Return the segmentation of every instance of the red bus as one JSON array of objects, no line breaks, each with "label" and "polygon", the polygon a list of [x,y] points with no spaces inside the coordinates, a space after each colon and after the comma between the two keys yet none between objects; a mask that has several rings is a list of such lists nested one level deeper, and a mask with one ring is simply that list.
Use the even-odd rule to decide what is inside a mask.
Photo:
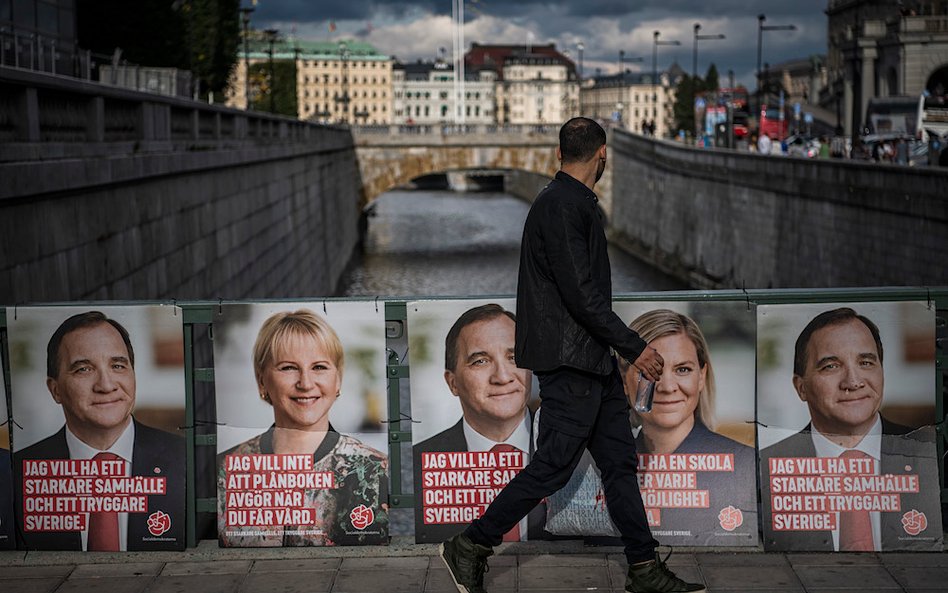
[{"label": "red bus", "polygon": [[761,135],[768,135],[771,139],[780,140],[784,139],[789,133],[789,118],[783,110],[775,106],[770,106],[763,104],[761,106],[758,133]]}]

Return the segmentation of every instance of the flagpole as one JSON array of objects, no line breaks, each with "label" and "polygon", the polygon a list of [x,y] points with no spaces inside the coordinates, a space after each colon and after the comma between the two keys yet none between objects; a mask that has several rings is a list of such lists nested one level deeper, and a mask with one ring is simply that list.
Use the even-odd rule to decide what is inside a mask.
[{"label": "flagpole", "polygon": [[459,77],[460,87],[461,112],[460,117],[462,124],[466,123],[466,107],[465,84],[465,74],[464,53],[465,49],[464,36],[464,0],[458,0],[459,4],[459,65],[460,73]]}]

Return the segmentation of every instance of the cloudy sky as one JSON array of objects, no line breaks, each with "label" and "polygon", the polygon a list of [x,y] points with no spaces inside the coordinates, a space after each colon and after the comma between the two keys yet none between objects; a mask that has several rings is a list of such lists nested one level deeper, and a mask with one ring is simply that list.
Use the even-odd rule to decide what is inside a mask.
[{"label": "cloudy sky", "polygon": [[[659,69],[665,68],[675,59],[687,72],[692,69],[693,25],[700,22],[703,34],[725,34],[726,40],[698,40],[698,71],[702,75],[712,61],[716,64],[724,83],[729,70],[733,70],[737,81],[753,86],[757,47],[757,14],[765,13],[768,25],[796,25],[797,31],[770,31],[764,33],[762,62],[776,63],[826,52],[827,0],[703,0],[465,0],[465,42],[469,48],[471,43],[552,43],[578,62],[577,42],[584,42],[583,71],[589,77],[599,67],[604,74],[618,71],[619,50],[625,51],[627,69],[651,70],[654,30],[660,31],[662,40],[678,40],[683,45],[658,47]],[[452,0],[257,0],[252,20],[254,28],[277,28],[284,34],[310,40],[334,40],[359,38],[402,61],[435,58],[440,48],[446,48],[450,59]],[[632,63],[634,57],[643,57],[643,63]]]}]

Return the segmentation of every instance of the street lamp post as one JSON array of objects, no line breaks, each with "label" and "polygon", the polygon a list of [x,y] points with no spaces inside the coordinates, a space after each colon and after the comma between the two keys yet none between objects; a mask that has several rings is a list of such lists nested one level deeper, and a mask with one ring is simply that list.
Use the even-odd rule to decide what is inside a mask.
[{"label": "street lamp post", "polygon": [[670,46],[679,46],[682,44],[678,41],[665,41],[659,40],[660,35],[660,31],[653,31],[653,58],[652,62],[653,68],[652,67],[653,75],[653,84],[657,84],[658,77],[657,72],[657,49],[659,45]]},{"label": "street lamp post", "polygon": [[792,24],[788,25],[764,25],[766,18],[765,14],[758,14],[758,33],[757,56],[757,92],[756,90],[757,103],[756,110],[758,118],[761,107],[761,72],[762,50],[762,35],[764,31],[774,31],[779,30],[796,31],[796,26]]},{"label": "street lamp post", "polygon": [[702,27],[700,23],[694,23],[693,66],[693,80],[697,81],[697,66],[698,44],[698,40],[722,40],[727,37],[723,34],[716,34],[704,35],[698,34]]},{"label": "street lamp post", "polygon": [[269,86],[269,110],[271,113],[275,113],[275,75],[273,54],[274,52],[274,45],[279,31],[275,29],[266,29],[265,33],[267,37],[269,47],[268,51],[270,83]]},{"label": "street lamp post", "polygon": [[349,95],[348,66],[347,60],[348,58],[348,48],[346,42],[342,41],[339,44],[342,76],[341,80],[342,84],[342,95],[339,100],[343,105],[343,119],[344,123],[350,123],[349,119],[349,104],[350,100]]},{"label": "street lamp post", "polygon": [[245,95],[246,103],[245,110],[251,110],[251,96],[249,79],[249,30],[250,16],[254,9],[253,7],[241,7],[240,12],[242,17],[243,31],[243,39],[245,63]]},{"label": "street lamp post", "polygon": [[585,48],[584,44],[581,40],[577,45],[578,54],[579,60],[579,73],[580,83],[582,83],[583,75],[583,52]]}]

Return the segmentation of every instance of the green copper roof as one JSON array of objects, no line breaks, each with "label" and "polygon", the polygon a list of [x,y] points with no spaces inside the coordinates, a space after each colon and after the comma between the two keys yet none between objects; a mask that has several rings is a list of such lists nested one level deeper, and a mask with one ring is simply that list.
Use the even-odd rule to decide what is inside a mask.
[{"label": "green copper roof", "polygon": [[[277,39],[273,45],[274,59],[292,59],[298,54],[301,59],[339,59],[343,51],[343,43],[348,59],[359,60],[377,60],[384,61],[390,59],[387,55],[381,53],[368,43],[355,40],[327,41],[313,41],[294,39]],[[248,41],[249,56],[254,59],[268,57],[270,45],[267,40],[252,39]],[[245,49],[242,43],[237,48],[238,54],[241,58]]]}]

